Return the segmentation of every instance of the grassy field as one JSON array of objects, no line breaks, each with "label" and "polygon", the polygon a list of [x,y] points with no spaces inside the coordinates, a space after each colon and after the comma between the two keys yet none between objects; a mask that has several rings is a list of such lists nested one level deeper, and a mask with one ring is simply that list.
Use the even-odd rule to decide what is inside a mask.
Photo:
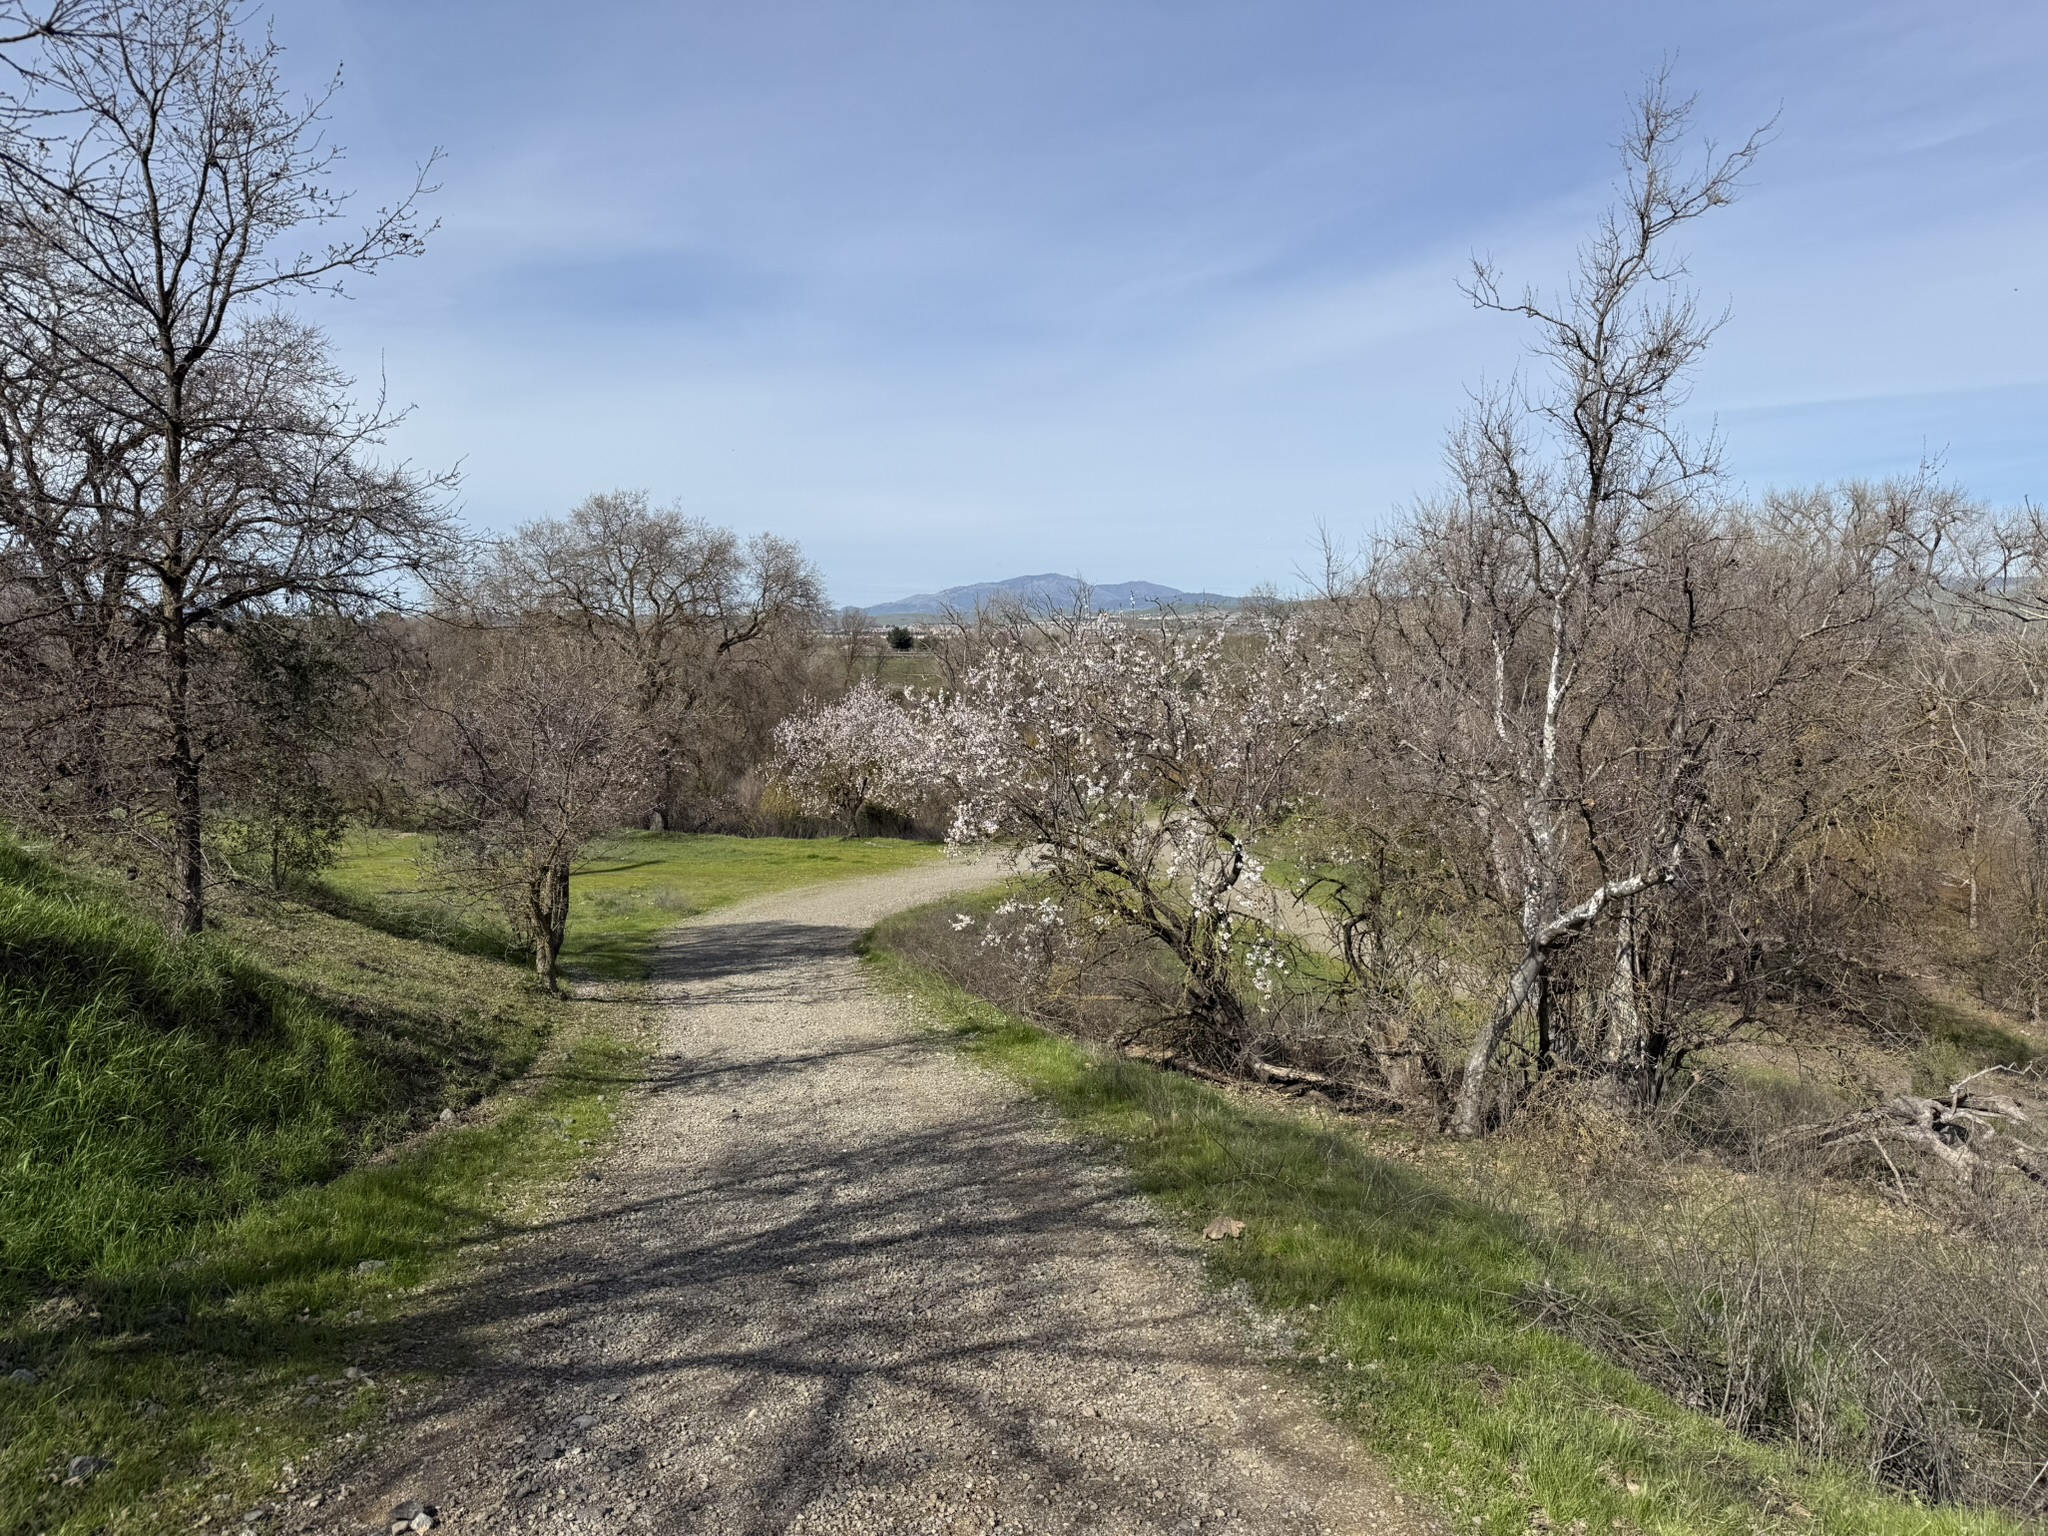
[{"label": "grassy field", "polygon": [[1241,1283],[1257,1305],[1284,1316],[1301,1340],[1291,1365],[1378,1454],[1401,1484],[1440,1503],[1458,1529],[1503,1536],[1535,1530],[1722,1536],[1804,1532],[1846,1536],[1954,1536],[2022,1530],[2002,1517],[1883,1498],[1859,1478],[1738,1437],[1710,1418],[1686,1411],[1592,1351],[1531,1326],[1515,1299],[1545,1279],[1545,1247],[1514,1221],[1461,1196],[1455,1184],[1374,1155],[1348,1126],[1262,1107],[1240,1096],[1074,1043],[1021,1023],[892,951],[890,939],[929,917],[909,913],[879,929],[868,954],[879,980],[917,999],[969,1056],[1014,1077],[1125,1159],[1140,1185],[1190,1236],[1219,1214],[1247,1222],[1244,1239],[1205,1248],[1217,1284]]},{"label": "grassy field", "polygon": [[[942,857],[939,846],[892,839],[801,839],[623,832],[592,845],[572,877],[571,912],[561,964],[570,976],[630,980],[644,976],[646,947],[656,935],[680,920],[748,897],[837,878],[887,872]],[[431,838],[371,830],[353,836],[323,884],[352,915],[398,932],[424,934],[473,953],[516,954],[515,940],[500,914],[438,884],[433,871]]]},{"label": "grassy field", "polygon": [[[324,910],[269,902],[222,910],[220,933],[174,943],[116,889],[0,842],[0,1318],[0,1532],[66,1536],[241,1526],[244,1512],[287,1496],[308,1462],[370,1430],[422,1380],[409,1329],[421,1287],[451,1284],[490,1242],[522,1230],[541,1195],[602,1144],[643,1052],[635,1010],[550,999],[477,918],[437,908],[403,839],[361,840]],[[625,836],[606,845],[578,881],[577,936],[587,973],[639,974],[647,941],[680,914],[819,879],[892,868],[934,856],[932,848]],[[81,1455],[108,1465],[73,1487],[66,1474]]]}]

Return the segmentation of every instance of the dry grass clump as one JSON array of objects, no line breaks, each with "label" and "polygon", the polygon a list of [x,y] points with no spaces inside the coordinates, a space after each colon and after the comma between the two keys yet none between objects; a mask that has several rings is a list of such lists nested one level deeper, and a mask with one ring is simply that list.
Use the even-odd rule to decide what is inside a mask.
[{"label": "dry grass clump", "polygon": [[1876,1481],[1938,1502],[1989,1505],[2035,1515],[2048,1507],[2048,1198],[1995,1171],[1961,1183],[1877,1138],[1825,1148],[1784,1132],[1788,1118],[1832,1119],[1841,1107],[1823,1084],[1765,1077],[1706,1085],[1689,1105],[1659,1121],[1625,1118],[1598,1104],[1557,1104],[1471,1168],[1495,1205],[1533,1219],[1549,1240],[1548,1274],[1521,1297],[1525,1312],[1544,1327],[1585,1344],[1687,1405],[1750,1437],[1788,1444],[1800,1454],[1860,1468]]},{"label": "dry grass clump", "polygon": [[[1600,1079],[1546,1078],[1507,1133],[1475,1145],[1435,1136],[1442,1082],[1463,1037],[1454,999],[1426,1008],[1325,989],[1305,978],[1262,1013],[1244,1081],[1364,1115],[1375,1143],[1393,1141],[1426,1176],[1475,1196],[1543,1254],[1542,1277],[1519,1290],[1520,1312],[1750,1439],[1775,1443],[1933,1502],[2048,1512],[2048,1194],[1994,1159],[1961,1179],[1937,1155],[1855,1118],[1896,1099],[1935,1094],[1993,1061],[2027,1059],[2025,1038],[1944,1004],[1886,1006],[1880,1029],[1838,1014],[1802,1032],[1701,1053],[1662,1102],[1648,1111]],[[1171,1057],[1171,967],[1144,947],[996,912],[992,899],[896,920],[889,947],[1015,1017],[1209,1077],[1209,1070]],[[1999,1073],[1991,1099],[2032,1112],[2031,1078]],[[2008,1148],[2026,1146],[2048,1110],[2028,1121],[1985,1121]]]}]

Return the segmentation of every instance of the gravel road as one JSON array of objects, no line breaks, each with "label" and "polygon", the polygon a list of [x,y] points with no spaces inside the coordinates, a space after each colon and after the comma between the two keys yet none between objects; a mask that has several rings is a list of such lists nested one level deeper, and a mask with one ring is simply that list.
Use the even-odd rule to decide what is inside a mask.
[{"label": "gravel road", "polygon": [[454,1532],[914,1533],[1405,1532],[1430,1528],[1391,1495],[1359,1450],[1255,1358],[1244,1328],[1114,1172],[1073,1142],[1014,1086],[964,1063],[867,983],[851,950],[860,932],[890,912],[987,882],[994,868],[957,862],[775,895],[679,928],[658,957],[659,1041],[649,1080],[596,1180],[578,1182],[539,1232],[513,1242],[436,1307],[434,1347],[467,1363],[435,1400],[405,1412],[314,1509],[295,1499],[288,1530],[382,1531],[401,1502],[427,1502]]}]

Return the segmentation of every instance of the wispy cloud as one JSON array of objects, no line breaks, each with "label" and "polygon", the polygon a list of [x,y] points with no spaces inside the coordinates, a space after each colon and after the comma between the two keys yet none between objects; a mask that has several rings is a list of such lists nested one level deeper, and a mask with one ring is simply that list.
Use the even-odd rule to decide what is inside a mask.
[{"label": "wispy cloud", "polygon": [[352,360],[419,404],[402,446],[424,460],[465,462],[471,515],[500,523],[551,512],[592,488],[635,483],[746,527],[776,527],[805,541],[847,602],[1046,567],[1227,589],[1290,577],[1317,523],[1367,528],[1434,481],[1439,437],[1470,383],[1516,366],[1515,327],[1471,312],[1453,286],[1474,250],[1537,282],[1561,276],[1573,239],[1602,199],[1626,90],[1668,54],[1724,139],[1782,109],[1781,132],[1750,194],[1694,242],[1697,284],[1734,315],[1701,377],[1695,409],[1723,422],[1735,470],[1752,483],[1881,472],[1943,447],[1952,474],[2001,498],[2048,491],[2048,447],[2019,427],[2041,405],[2048,285],[2036,279],[2048,215],[2048,116],[2033,78],[2048,19],[2035,3],[1801,4],[1367,7],[1330,0],[1049,0],[1030,6],[923,0],[877,8],[776,0],[735,8],[608,0],[576,10],[474,0],[290,0],[277,27],[309,79],[347,59],[336,130],[369,197],[435,144],[447,146],[441,232],[423,261],[381,277],[325,316]]}]

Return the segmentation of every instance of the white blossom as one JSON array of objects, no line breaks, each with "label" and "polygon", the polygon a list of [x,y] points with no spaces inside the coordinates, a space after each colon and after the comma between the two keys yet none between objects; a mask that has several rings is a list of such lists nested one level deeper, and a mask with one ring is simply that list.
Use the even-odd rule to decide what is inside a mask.
[{"label": "white blossom", "polygon": [[1093,932],[1131,926],[1162,940],[1187,970],[1186,1017],[1229,1028],[1232,965],[1248,964],[1255,987],[1278,976],[1278,951],[1240,952],[1264,930],[1244,909],[1265,868],[1252,847],[1282,814],[1310,748],[1342,720],[1354,697],[1327,664],[1284,629],[1253,637],[1190,627],[1142,626],[1099,617],[1020,634],[992,647],[955,693],[919,699],[917,731],[931,778],[945,782],[955,799],[949,839],[956,846],[998,841],[1021,845],[1058,894],[1035,903],[1005,902],[993,916],[983,944],[1054,928],[1070,910]]},{"label": "white blossom", "polygon": [[784,720],[775,731],[778,777],[807,812],[832,819],[851,829],[862,808],[878,804],[905,811],[915,803],[929,756],[918,734],[918,723],[870,679],[862,679],[839,701]]}]

